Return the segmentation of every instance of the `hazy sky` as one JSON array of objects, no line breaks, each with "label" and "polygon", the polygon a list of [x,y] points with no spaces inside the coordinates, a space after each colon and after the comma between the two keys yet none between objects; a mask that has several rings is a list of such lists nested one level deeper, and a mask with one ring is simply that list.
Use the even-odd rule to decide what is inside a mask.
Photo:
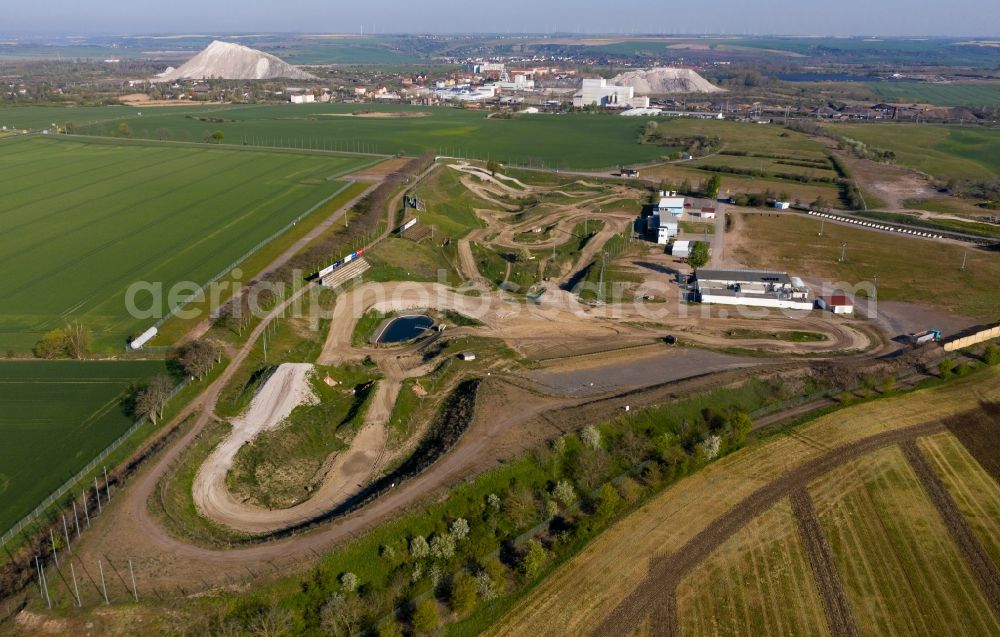
[{"label": "hazy sky", "polygon": [[0,19],[0,33],[213,33],[262,31],[315,32],[359,32],[363,23],[366,32],[484,32],[681,33],[860,35],[1000,35],[1000,0],[837,0],[821,2],[814,0],[511,0],[370,0],[346,2],[342,0],[87,0],[7,0]]}]

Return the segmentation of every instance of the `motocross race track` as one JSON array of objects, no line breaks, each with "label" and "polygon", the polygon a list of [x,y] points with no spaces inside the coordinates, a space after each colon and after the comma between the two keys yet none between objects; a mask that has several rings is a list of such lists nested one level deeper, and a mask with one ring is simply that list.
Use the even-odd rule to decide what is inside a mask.
[{"label": "motocross race track", "polygon": [[[642,356],[671,357],[674,351],[661,345],[666,328],[694,345],[715,348],[742,347],[759,349],[771,355],[864,353],[882,347],[882,340],[859,322],[813,313],[797,318],[770,312],[761,318],[729,318],[725,310],[700,307],[698,311],[639,302],[594,307],[580,303],[576,296],[558,289],[546,292],[537,304],[516,300],[500,291],[469,291],[431,283],[395,282],[381,284],[367,283],[340,293],[331,315],[330,328],[317,364],[332,365],[371,358],[383,373],[360,430],[349,449],[334,458],[320,488],[305,502],[285,510],[267,511],[238,502],[225,487],[225,471],[246,435],[234,435],[224,451],[221,446],[199,472],[194,491],[198,508],[208,519],[250,534],[276,532],[323,516],[370,482],[387,462],[385,428],[404,379],[427,374],[430,368],[394,349],[351,346],[355,323],[370,309],[388,312],[418,309],[451,310],[480,321],[482,326],[457,328],[451,332],[498,338],[526,358],[551,359],[588,355],[589,368],[621,364],[620,348],[641,346],[655,348]],[[162,478],[212,420],[220,392],[246,358],[269,323],[312,288],[308,285],[277,307],[253,331],[218,379],[174,420],[179,424],[194,415],[186,430],[143,466],[104,512],[76,552],[81,559],[115,555],[132,560],[143,586],[168,586],[179,581],[201,581],[205,588],[248,575],[246,569],[292,567],[421,501],[556,432],[543,426],[525,433],[525,423],[546,422],[545,414],[612,398],[621,391],[656,386],[666,381],[653,373],[631,388],[621,387],[603,394],[547,391],[527,376],[513,375],[493,399],[511,403],[485,418],[476,418],[466,435],[430,468],[355,511],[300,534],[226,550],[198,546],[172,535],[147,507]],[[732,340],[725,332],[735,329],[778,331],[806,330],[824,335],[826,340],[797,343],[767,338]],[[262,405],[260,415],[251,409],[242,421],[254,423],[247,431],[275,425],[284,409],[276,398]],[[277,377],[274,392],[281,394],[281,386],[300,388],[291,393],[303,400],[302,381],[291,381],[290,370]],[[776,359],[762,358],[718,366],[716,373],[725,373],[739,367],[773,365]],[[496,179],[489,185],[524,194]],[[515,394],[521,385],[531,387],[531,393]],[[693,370],[690,377],[701,376],[706,370]],[[594,352],[595,343],[608,351]]]},{"label": "motocross race track", "polygon": [[[200,414],[187,432],[162,451],[155,462],[141,469],[95,524],[97,529],[80,546],[79,555],[97,558],[106,553],[129,557],[148,584],[162,584],[199,577],[207,584],[245,575],[247,569],[274,561],[284,565],[312,557],[312,551],[320,551],[353,536],[431,494],[495,462],[496,444],[511,430],[543,413],[587,402],[593,397],[532,397],[534,403],[475,424],[457,446],[423,473],[355,512],[311,532],[245,548],[221,550],[197,546],[171,535],[147,508],[147,501],[168,469],[208,423],[220,392],[266,327],[266,321],[260,324],[223,374],[206,391],[202,398],[178,416],[182,420],[200,409]],[[619,321],[591,316],[584,306],[561,307],[563,302],[529,308],[497,296],[467,296],[437,284],[403,283],[365,284],[339,297],[329,334],[318,362],[325,364],[360,359],[371,353],[385,358],[392,351],[350,347],[354,323],[369,307],[385,311],[427,307],[455,310],[483,321],[482,328],[464,328],[503,338],[513,347],[527,352],[550,347],[552,339],[591,340],[633,332],[650,336],[649,330],[625,326]],[[810,345],[832,349],[843,344],[868,347],[868,337],[844,323],[817,320],[814,329],[824,329],[831,340]],[[346,489],[332,477],[310,502],[311,512],[333,509]],[[259,510],[227,522],[272,530],[274,524],[256,522]],[[294,296],[273,311],[275,317],[294,301]],[[803,322],[785,319],[799,329]]]}]

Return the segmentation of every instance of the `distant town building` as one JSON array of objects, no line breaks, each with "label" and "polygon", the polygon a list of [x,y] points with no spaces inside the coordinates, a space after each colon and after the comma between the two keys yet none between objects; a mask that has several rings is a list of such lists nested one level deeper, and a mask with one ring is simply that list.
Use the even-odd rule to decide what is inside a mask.
[{"label": "distant town building", "polygon": [[590,79],[582,79],[581,89],[573,96],[573,106],[579,108],[594,105],[610,108],[648,108],[650,104],[649,98],[644,96],[640,97],[635,96],[633,86],[623,86],[609,85],[606,79],[602,78]]},{"label": "distant town building", "polygon": [[499,89],[503,90],[524,91],[534,90],[535,86],[534,80],[526,79],[528,78],[524,75],[519,74],[514,76],[513,81],[506,81],[502,80],[495,83],[495,86]]}]

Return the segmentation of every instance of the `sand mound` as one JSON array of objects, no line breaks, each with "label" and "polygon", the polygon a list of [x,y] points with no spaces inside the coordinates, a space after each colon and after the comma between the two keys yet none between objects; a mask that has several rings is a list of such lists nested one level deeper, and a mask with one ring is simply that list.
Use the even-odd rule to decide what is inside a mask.
[{"label": "sand mound", "polygon": [[724,90],[710,83],[693,70],[679,68],[659,67],[646,70],[630,71],[616,76],[611,82],[616,85],[634,87],[636,95],[654,95],[676,93],[708,93],[719,92]]},{"label": "sand mound", "polygon": [[209,78],[247,80],[259,80],[283,78],[296,79],[317,79],[312,75],[288,64],[277,57],[242,45],[214,40],[209,46],[177,69],[169,69],[154,78],[154,81],[171,81],[185,79],[205,79]]}]

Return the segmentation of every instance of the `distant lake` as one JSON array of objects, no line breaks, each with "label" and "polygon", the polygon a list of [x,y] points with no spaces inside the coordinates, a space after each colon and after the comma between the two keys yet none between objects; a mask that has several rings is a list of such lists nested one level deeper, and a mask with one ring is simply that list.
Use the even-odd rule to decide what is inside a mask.
[{"label": "distant lake", "polygon": [[790,82],[864,82],[868,83],[883,82],[913,82],[917,80],[909,79],[886,79],[878,77],[853,75],[845,73],[784,73],[776,75],[777,79]]}]

